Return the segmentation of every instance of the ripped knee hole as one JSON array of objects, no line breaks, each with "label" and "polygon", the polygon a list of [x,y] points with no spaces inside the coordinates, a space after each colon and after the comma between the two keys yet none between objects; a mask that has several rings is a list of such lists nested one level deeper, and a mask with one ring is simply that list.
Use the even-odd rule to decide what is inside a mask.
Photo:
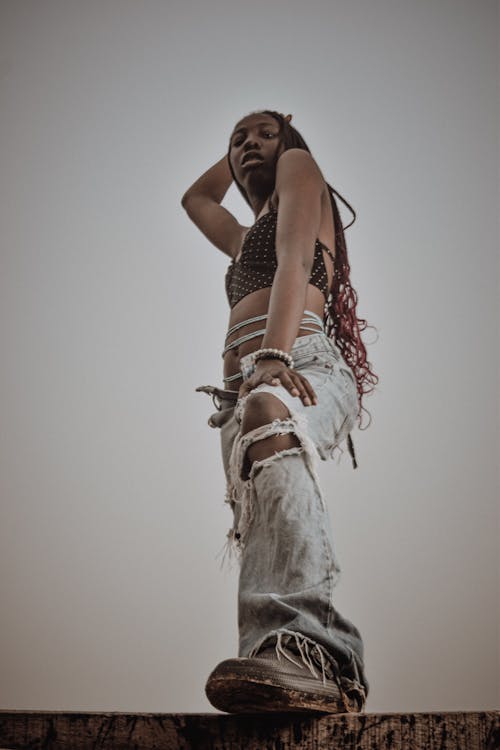
[{"label": "ripped knee hole", "polygon": [[244,453],[241,478],[245,480],[249,478],[251,467],[254,461],[261,461],[272,456],[281,451],[286,450],[292,447],[300,446],[301,444],[297,436],[293,433],[288,433],[284,435],[278,434],[257,440],[249,445]]},{"label": "ripped knee hole", "polygon": [[[241,424],[241,436],[258,429],[270,425],[277,421],[291,420],[290,411],[280,398],[268,392],[249,393],[245,406]],[[281,435],[277,426],[274,434],[258,437],[248,445],[243,457],[241,473],[241,478],[245,480],[249,478],[250,469],[254,461],[259,461],[272,456],[277,452],[301,445],[298,437],[290,432]]]}]

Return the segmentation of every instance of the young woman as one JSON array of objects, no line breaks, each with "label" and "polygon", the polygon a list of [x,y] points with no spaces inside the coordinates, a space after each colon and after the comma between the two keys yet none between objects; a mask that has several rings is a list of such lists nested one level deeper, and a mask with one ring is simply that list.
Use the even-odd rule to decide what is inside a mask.
[{"label": "young woman", "polygon": [[[290,125],[291,117],[267,110],[250,114],[238,122],[231,133],[228,152],[184,193],[182,204],[191,219],[216,247],[231,258],[224,283],[231,312],[222,356],[224,387],[202,386],[196,389],[211,394],[217,409],[208,422],[221,430],[222,458],[227,481],[226,499],[233,512],[233,525],[228,534],[227,549],[236,553],[240,563],[238,602],[239,656],[222,661],[207,678],[206,693],[213,706],[226,712],[289,711],[363,712],[369,687],[364,673],[363,643],[358,629],[334,607],[333,590],[340,576],[327,509],[316,471],[318,457],[325,461],[346,437],[355,469],[356,461],[350,433],[360,415],[364,385],[379,382],[371,370],[360,334],[367,322],[356,317],[356,294],[349,282],[349,266],[342,225],[333,194],[299,132]],[[233,180],[256,216],[252,227],[243,226],[220,204]]]}]

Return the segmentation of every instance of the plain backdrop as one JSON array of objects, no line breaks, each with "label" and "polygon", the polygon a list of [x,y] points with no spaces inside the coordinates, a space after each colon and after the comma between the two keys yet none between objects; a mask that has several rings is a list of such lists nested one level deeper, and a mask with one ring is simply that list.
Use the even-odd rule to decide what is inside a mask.
[{"label": "plain backdrop", "polygon": [[[369,691],[367,712],[499,709],[499,498],[498,9],[494,0],[300,0],[255,2],[183,0],[4,0],[0,4],[0,707],[4,709],[173,712],[213,711],[202,690],[208,674],[220,660],[237,655],[237,568],[220,570],[219,554],[230,526],[218,433],[206,423],[215,406],[197,385],[222,385],[222,351],[229,315],[223,280],[229,259],[208,242],[180,206],[183,192],[225,153],[231,129],[240,117],[264,107],[291,114],[327,181],[355,207],[358,220],[345,232],[359,315],[375,327],[362,334],[380,385],[364,402],[373,422],[352,434],[360,467],[354,471],[348,453],[319,465],[342,570],[334,604],[362,631]],[[223,202],[248,227],[254,217],[233,184]],[[338,201],[345,225],[352,214]]]}]

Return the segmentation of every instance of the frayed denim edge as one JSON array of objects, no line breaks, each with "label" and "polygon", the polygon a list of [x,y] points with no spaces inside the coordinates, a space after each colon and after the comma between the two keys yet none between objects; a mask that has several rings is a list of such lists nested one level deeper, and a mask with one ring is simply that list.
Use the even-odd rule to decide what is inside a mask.
[{"label": "frayed denim edge", "polygon": [[[218,556],[222,555],[220,567],[224,566],[226,559],[230,562],[236,557],[239,563],[245,544],[245,538],[254,516],[255,502],[254,479],[256,472],[271,462],[288,455],[304,454],[306,466],[319,487],[317,468],[320,457],[316,447],[308,433],[306,415],[292,410],[287,406],[290,416],[283,419],[277,418],[244,434],[238,433],[233,443],[229,461],[229,477],[226,488],[225,501],[234,511],[235,505],[240,504],[240,516],[237,524],[235,519],[233,525],[228,531],[226,541]],[[272,435],[282,435],[294,432],[301,445],[277,451],[271,456],[253,462],[247,479],[243,479],[241,475],[246,451],[251,444]],[[250,393],[238,400],[236,408],[238,414],[241,418],[245,402],[254,394]],[[323,495],[320,491],[321,502],[325,513],[327,509]]]}]

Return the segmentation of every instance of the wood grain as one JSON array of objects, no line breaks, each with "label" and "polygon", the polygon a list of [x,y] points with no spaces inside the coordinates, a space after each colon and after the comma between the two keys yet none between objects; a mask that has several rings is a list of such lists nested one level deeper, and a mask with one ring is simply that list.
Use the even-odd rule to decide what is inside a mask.
[{"label": "wood grain", "polygon": [[0,750],[146,750],[320,750],[500,750],[500,711],[397,714],[393,713],[329,714],[257,714],[251,715],[205,714],[123,713],[19,711],[2,710],[0,714]]}]

